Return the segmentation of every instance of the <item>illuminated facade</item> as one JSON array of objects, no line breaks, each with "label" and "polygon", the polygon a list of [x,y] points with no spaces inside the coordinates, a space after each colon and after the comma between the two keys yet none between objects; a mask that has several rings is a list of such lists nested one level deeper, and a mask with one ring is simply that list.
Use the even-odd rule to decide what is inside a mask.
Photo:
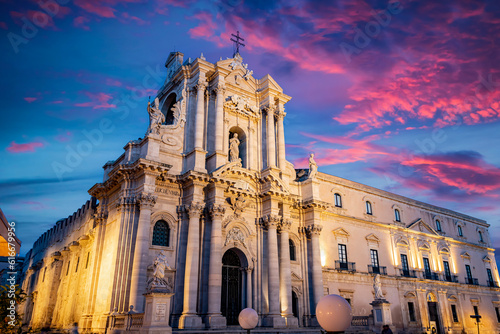
[{"label": "illuminated facade", "polygon": [[69,328],[75,321],[86,332],[120,331],[110,327],[110,318],[129,312],[131,304],[139,315],[144,311],[144,294],[153,274],[153,260],[163,251],[170,265],[165,271],[165,279],[173,294],[170,324],[175,329],[220,329],[236,324],[239,311],[246,306],[256,309],[260,317],[259,326],[274,328],[291,328],[315,326],[314,312],[317,301],[325,294],[337,293],[350,301],[354,314],[353,329],[374,329],[371,303],[374,299],[373,276],[380,273],[383,296],[389,302],[394,329],[421,334],[435,326],[439,333],[460,333],[463,329],[472,330],[476,327],[470,316],[476,307],[482,318],[482,333],[498,333],[497,314],[500,302],[499,278],[486,222],[471,217],[322,173],[297,170],[285,159],[284,106],[290,99],[269,75],[256,80],[239,55],[213,64],[202,58],[184,60],[181,53],[173,52],[166,62],[168,76],[154,103],[148,106],[150,125],[144,138],[128,142],[121,157],[104,165],[104,179],[89,190],[93,198],[68,219],[62,220],[41,236],[27,256],[23,288],[33,296],[24,304],[25,324],[33,328]]}]

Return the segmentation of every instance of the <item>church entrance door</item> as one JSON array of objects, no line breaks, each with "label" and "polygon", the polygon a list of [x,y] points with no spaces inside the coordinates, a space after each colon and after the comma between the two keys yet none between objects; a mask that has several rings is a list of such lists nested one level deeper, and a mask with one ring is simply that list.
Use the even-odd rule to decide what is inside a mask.
[{"label": "church entrance door", "polygon": [[439,320],[439,316],[438,311],[437,302],[428,302],[429,316],[430,325],[432,334],[441,334],[441,330]]},{"label": "church entrance door", "polygon": [[238,318],[239,314],[242,309],[242,270],[240,258],[236,252],[230,249],[226,251],[222,259],[222,282],[221,305],[221,309],[222,315],[226,317],[227,325],[238,325]]}]

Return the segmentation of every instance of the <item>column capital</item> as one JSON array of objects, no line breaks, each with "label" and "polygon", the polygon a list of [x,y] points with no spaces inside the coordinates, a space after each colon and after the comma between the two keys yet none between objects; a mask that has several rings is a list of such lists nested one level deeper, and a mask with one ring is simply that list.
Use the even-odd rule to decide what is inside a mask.
[{"label": "column capital", "polygon": [[157,198],[158,197],[151,193],[142,192],[144,193],[140,193],[137,197],[137,202],[141,208],[142,209],[152,209],[156,203]]},{"label": "column capital", "polygon": [[116,204],[116,209],[119,211],[123,208],[129,207],[133,205],[137,204],[137,198],[134,196],[127,196],[124,195],[120,196]]},{"label": "column capital", "polygon": [[189,218],[199,218],[203,210],[203,205],[199,203],[194,202],[188,205],[184,205],[184,211],[188,214]]},{"label": "column capital", "polygon": [[277,109],[276,106],[272,104],[269,104],[265,106],[264,105],[263,109],[269,116],[271,115],[275,115],[274,114]]},{"label": "column capital", "polygon": [[316,224],[310,224],[312,225],[308,225],[306,228],[307,233],[311,236],[315,235],[319,236],[322,230],[322,225]]},{"label": "column capital", "polygon": [[280,232],[289,232],[292,224],[292,220],[288,219],[283,219],[281,222],[280,226],[279,224]]},{"label": "column capital", "polygon": [[276,113],[275,114],[276,117],[278,121],[279,121],[283,120],[286,115],[286,113],[282,110],[277,109]]},{"label": "column capital", "polygon": [[223,95],[225,91],[226,88],[224,83],[218,83],[212,90],[218,95]]},{"label": "column capital", "polygon": [[208,85],[205,79],[199,79],[192,87],[198,91],[205,91]]},{"label": "column capital", "polygon": [[223,216],[225,212],[225,209],[223,205],[217,204],[212,204],[210,208],[209,207],[209,212],[213,220],[214,219],[221,219]]},{"label": "column capital", "polygon": [[281,217],[277,215],[270,214],[263,217],[263,225],[269,229],[276,229],[278,225],[281,221]]}]

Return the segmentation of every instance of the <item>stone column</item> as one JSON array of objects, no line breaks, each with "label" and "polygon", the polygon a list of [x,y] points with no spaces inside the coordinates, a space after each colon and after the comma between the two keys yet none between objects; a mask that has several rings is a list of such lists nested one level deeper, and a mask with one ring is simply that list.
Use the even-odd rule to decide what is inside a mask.
[{"label": "stone column", "polygon": [[276,163],[275,142],[274,119],[274,110],[275,110],[274,106],[269,106],[267,109],[267,140],[268,162],[268,167],[276,167]]},{"label": "stone column", "polygon": [[428,307],[426,297],[426,289],[420,288],[416,288],[417,294],[417,298],[420,317],[420,322],[422,326],[422,331],[425,331],[428,326],[429,326]]},{"label": "stone column", "polygon": [[204,101],[204,96],[205,90],[207,85],[204,78],[200,78],[196,86],[195,87],[197,91],[196,117],[195,124],[195,148],[203,150],[203,146],[204,126],[205,122]]},{"label": "stone column", "polygon": [[283,124],[284,118],[286,114],[285,112],[280,110],[277,117],[277,121],[278,143],[278,158],[279,168],[283,171],[285,170],[286,164],[285,145],[284,128]]},{"label": "stone column", "polygon": [[222,242],[222,228],[221,226],[222,220],[225,210],[223,206],[214,204],[210,209],[210,214],[212,218],[210,250],[209,275],[208,278],[208,320],[207,327],[212,328],[226,328],[226,320],[221,313],[221,296],[222,274],[222,258],[221,254]]},{"label": "stone column", "polygon": [[144,297],[143,295],[146,291],[147,278],[148,254],[150,243],[149,237],[150,233],[150,223],[151,211],[155,204],[158,197],[150,193],[143,193],[138,196],[137,200],[140,207],[140,211],[135,244],[131,281],[130,304],[133,305],[135,310],[140,313],[144,311]]},{"label": "stone column", "polygon": [[248,308],[252,308],[252,275],[253,267],[249,265],[246,269],[247,285],[246,289],[247,293],[247,302],[246,307]]},{"label": "stone column", "polygon": [[203,209],[202,205],[197,203],[192,203],[185,208],[189,216],[188,236],[186,249],[186,258],[184,282],[184,289],[183,312],[179,320],[179,329],[194,328],[202,328],[202,323],[201,319],[197,314],[197,310],[196,309],[197,303],[199,260],[199,239],[200,233],[199,229],[200,221],[200,216]]},{"label": "stone column", "polygon": [[321,261],[321,257],[319,241],[319,236],[322,230],[322,226],[317,224],[312,224],[306,227],[311,239],[311,256],[310,258],[312,262],[312,280],[314,297],[313,304],[314,306],[311,313],[315,315],[315,310],[316,306],[320,299],[324,296],[323,281]]},{"label": "stone column", "polygon": [[270,214],[270,215],[265,216],[264,221],[266,224],[268,231],[268,287],[269,313],[264,321],[264,325],[276,328],[282,328],[286,326],[285,319],[281,317],[280,310],[280,294],[279,273],[278,251],[277,236],[277,227],[280,221],[280,217],[275,215]]},{"label": "stone column", "polygon": [[224,125],[224,117],[223,110],[224,94],[225,86],[220,82],[214,90],[216,93],[216,103],[215,126],[215,152],[223,152]]},{"label": "stone column", "polygon": [[280,290],[281,310],[281,314],[286,320],[287,327],[298,327],[298,320],[293,316],[292,309],[292,298],[291,275],[290,261],[289,240],[289,232],[292,222],[287,219],[283,219],[280,226],[281,233],[281,237],[280,266],[279,264],[280,272]]}]

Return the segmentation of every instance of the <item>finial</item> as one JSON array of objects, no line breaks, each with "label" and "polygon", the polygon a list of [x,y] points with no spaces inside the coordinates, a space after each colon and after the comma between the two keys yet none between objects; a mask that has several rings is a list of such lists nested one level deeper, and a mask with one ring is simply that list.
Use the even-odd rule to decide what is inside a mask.
[{"label": "finial", "polygon": [[201,52],[200,59],[205,60],[206,60],[206,59],[203,54],[203,52]]},{"label": "finial", "polygon": [[235,51],[233,54],[233,58],[237,55],[239,55],[239,49],[240,45],[243,46],[245,46],[245,44],[241,43],[240,40],[243,41],[245,40],[239,35],[239,31],[238,30],[236,35],[232,34],[231,35],[236,38],[235,39],[231,38],[230,40],[235,43]]}]

